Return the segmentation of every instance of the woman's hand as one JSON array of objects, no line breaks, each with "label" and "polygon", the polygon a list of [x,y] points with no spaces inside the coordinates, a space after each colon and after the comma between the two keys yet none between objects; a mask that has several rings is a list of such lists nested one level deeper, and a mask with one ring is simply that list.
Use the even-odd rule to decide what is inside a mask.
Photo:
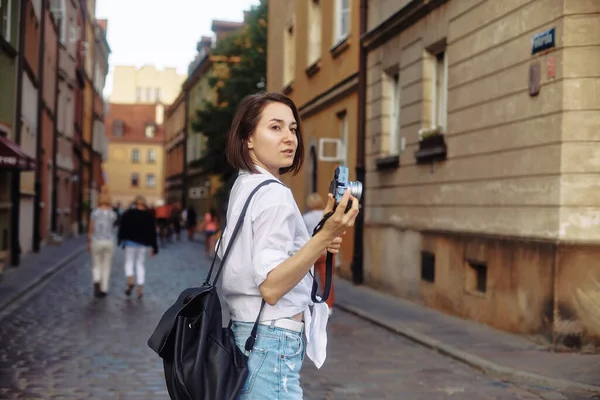
[{"label": "woman's hand", "polygon": [[338,254],[341,247],[342,239],[342,237],[340,236],[334,238],[327,248],[327,251],[330,253],[334,254]]},{"label": "woman's hand", "polygon": [[[350,189],[347,189],[344,194],[334,213],[329,217],[319,232],[327,235],[331,242],[328,246],[328,251],[330,247],[338,252],[341,245],[341,237],[345,234],[347,229],[353,227],[356,218],[359,212],[359,201],[350,194]],[[333,210],[335,203],[335,201],[332,194],[328,194],[328,202],[323,214],[325,214]],[[349,201],[352,201],[352,207],[344,214]]]}]

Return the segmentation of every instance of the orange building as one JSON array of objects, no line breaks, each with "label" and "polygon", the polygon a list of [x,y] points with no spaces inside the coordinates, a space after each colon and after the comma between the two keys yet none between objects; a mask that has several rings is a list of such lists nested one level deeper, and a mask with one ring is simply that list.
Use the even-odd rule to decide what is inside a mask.
[{"label": "orange building", "polygon": [[[351,172],[350,179],[355,181],[358,95],[358,57],[360,40],[359,29],[359,1],[338,1],[270,2],[269,7],[269,19],[267,77],[267,91],[282,92],[289,96],[298,106],[303,125],[306,160],[303,169],[297,176],[283,178],[292,189],[302,212],[306,211],[305,198],[310,192],[318,192],[325,197],[335,169],[340,164],[348,166]],[[340,256],[336,258],[341,265],[342,275],[350,275],[353,256],[353,232],[347,232]]]}]

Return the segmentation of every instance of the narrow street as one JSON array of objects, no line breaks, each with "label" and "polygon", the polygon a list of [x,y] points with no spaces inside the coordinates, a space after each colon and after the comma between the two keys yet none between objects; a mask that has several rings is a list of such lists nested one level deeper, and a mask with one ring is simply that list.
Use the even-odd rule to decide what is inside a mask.
[{"label": "narrow street", "polygon": [[[201,244],[184,241],[167,246],[147,263],[147,283],[143,300],[124,296],[123,251],[117,250],[109,296],[103,300],[91,297],[91,276],[88,253],[78,257],[44,284],[0,315],[0,399],[153,399],[168,400],[163,378],[161,361],[148,347],[146,342],[161,315],[183,288],[201,282],[208,262],[204,257]],[[541,399],[554,400],[578,398],[543,389],[497,381],[453,360],[337,309],[329,323],[329,354],[325,366],[318,372],[307,359],[302,377],[306,400],[330,399]]]}]

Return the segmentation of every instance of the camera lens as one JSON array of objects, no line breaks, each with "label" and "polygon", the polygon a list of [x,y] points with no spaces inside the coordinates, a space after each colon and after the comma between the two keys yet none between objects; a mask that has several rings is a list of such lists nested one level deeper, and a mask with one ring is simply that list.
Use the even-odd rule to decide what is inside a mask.
[{"label": "camera lens", "polygon": [[349,181],[349,187],[351,191],[351,195],[357,199],[359,202],[361,199],[363,189],[362,184],[360,181]]}]

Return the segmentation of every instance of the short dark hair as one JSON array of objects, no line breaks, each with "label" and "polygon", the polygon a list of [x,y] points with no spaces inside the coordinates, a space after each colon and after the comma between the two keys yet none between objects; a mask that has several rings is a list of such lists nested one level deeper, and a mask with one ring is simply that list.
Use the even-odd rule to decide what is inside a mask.
[{"label": "short dark hair", "polygon": [[260,92],[249,95],[243,98],[239,105],[231,126],[228,136],[226,151],[227,160],[232,167],[239,170],[245,170],[257,173],[258,172],[251,158],[247,144],[248,139],[255,131],[264,109],[270,103],[277,102],[289,106],[293,114],[297,124],[296,133],[298,144],[292,165],[279,170],[281,175],[292,171],[295,176],[300,170],[304,160],[304,149],[301,124],[299,113],[293,101],[283,94],[271,92]]}]

